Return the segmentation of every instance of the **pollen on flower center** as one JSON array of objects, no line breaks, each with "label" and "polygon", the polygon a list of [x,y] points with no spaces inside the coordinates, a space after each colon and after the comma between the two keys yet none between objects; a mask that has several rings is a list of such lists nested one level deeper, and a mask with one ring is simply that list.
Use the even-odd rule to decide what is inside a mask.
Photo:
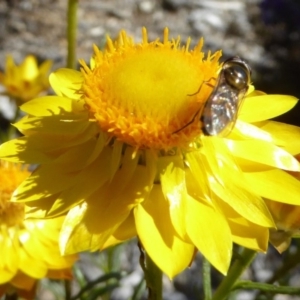
[{"label": "pollen on flower center", "polygon": [[191,121],[195,115],[200,110],[211,91],[211,87],[204,84],[201,88],[201,92],[197,93],[201,84],[210,78],[216,76],[219,67],[218,60],[221,54],[218,52],[204,60],[201,50],[202,40],[193,51],[188,51],[189,40],[186,47],[179,48],[179,39],[170,41],[166,29],[163,42],[156,41],[148,43],[146,31],[143,30],[143,43],[135,44],[123,31],[115,44],[109,39],[106,51],[100,52],[95,46],[95,54],[91,69],[82,62],[84,78],[83,89],[83,97],[87,104],[92,116],[99,124],[102,130],[107,132],[118,139],[137,148],[147,148],[164,149],[188,143],[194,137],[200,133],[200,122],[195,122],[183,130],[175,134],[173,133]]},{"label": "pollen on flower center", "polygon": [[[182,111],[187,111],[192,98],[188,94],[199,83],[196,79],[198,74],[193,66],[187,61],[183,59],[177,59],[178,53],[167,51],[158,51],[155,49],[148,49],[140,53],[135,53],[121,62],[116,68],[112,69],[111,75],[114,81],[109,81],[108,89],[112,92],[107,96],[111,99],[116,99],[118,107],[122,108],[131,115],[138,119],[142,120],[146,117],[153,119],[162,124],[167,125],[170,121],[170,116],[182,115]],[[183,77],[182,74],[189,74],[189,77]]]}]

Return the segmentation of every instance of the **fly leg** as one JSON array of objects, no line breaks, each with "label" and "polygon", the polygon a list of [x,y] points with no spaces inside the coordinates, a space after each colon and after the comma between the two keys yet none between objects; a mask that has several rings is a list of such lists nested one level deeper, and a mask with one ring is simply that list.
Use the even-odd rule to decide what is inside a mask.
[{"label": "fly leg", "polygon": [[[213,90],[214,86],[213,85],[209,83],[212,79],[215,80],[217,79],[213,77],[212,77],[207,80],[208,81],[203,81],[202,84],[201,84],[196,92],[192,94],[188,94],[187,96],[193,96],[199,93],[200,92],[202,87],[204,83],[211,87]],[[191,120],[189,122],[179,129],[173,132],[172,134],[175,134],[179,132],[184,129],[195,121],[197,115],[199,114],[200,110],[201,109],[198,109]]]}]

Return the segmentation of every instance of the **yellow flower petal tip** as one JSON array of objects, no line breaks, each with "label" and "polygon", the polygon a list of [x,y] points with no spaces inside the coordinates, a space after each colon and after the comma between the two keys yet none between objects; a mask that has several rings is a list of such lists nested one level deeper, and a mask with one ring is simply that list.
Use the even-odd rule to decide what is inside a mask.
[{"label": "yellow flower petal tip", "polygon": [[0,71],[0,83],[5,87],[5,93],[15,100],[16,100],[18,105],[22,103],[32,99],[44,92],[50,87],[48,77],[50,70],[52,66],[52,61],[48,60],[44,61],[41,65],[38,65],[36,57],[32,55],[27,56],[24,60],[20,65],[16,65],[11,55],[8,55],[6,59],[5,71],[2,74]]},{"label": "yellow flower petal tip", "polygon": [[197,248],[220,273],[226,274],[231,260],[233,243],[258,251],[265,252],[269,241],[269,228],[276,228],[276,220],[267,205],[266,199],[283,203],[296,205],[300,200],[299,161],[296,156],[300,151],[300,128],[267,120],[290,109],[296,102],[294,97],[266,95],[250,86],[235,125],[227,136],[209,136],[202,133],[201,113],[213,90],[213,84],[205,84],[211,78],[217,79],[223,66],[218,62],[222,52],[203,54],[202,49],[202,40],[190,51],[190,40],[182,47],[179,38],[170,40],[167,28],[162,40],[148,41],[147,32],[143,29],[142,42],[136,43],[122,30],[115,42],[108,38],[106,47],[102,52],[95,46],[95,53],[89,65],[81,60],[81,71],[61,69],[51,75],[50,81],[57,96],[37,98],[22,105],[21,109],[28,114],[15,125],[24,136],[0,145],[0,158],[18,163],[29,163],[41,165],[14,192],[12,201],[23,201],[32,208],[26,211],[27,217],[45,218],[65,216],[62,226],[59,245],[64,254],[103,249],[137,236],[153,261],[171,278],[189,266]]}]

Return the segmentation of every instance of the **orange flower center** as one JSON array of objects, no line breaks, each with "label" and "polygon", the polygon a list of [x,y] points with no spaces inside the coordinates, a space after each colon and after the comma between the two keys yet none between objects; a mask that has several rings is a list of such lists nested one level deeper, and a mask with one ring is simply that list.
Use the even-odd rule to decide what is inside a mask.
[{"label": "orange flower center", "polygon": [[222,53],[218,52],[204,60],[204,55],[201,51],[202,40],[193,51],[188,51],[189,43],[183,48],[179,48],[179,40],[168,41],[168,32],[165,30],[164,42],[155,41],[148,43],[146,32],[144,31],[143,42],[135,45],[123,31],[115,45],[109,38],[107,48],[104,53],[95,48],[95,54],[91,69],[82,61],[83,67],[82,71],[84,75],[83,96],[91,113],[92,118],[96,120],[103,131],[107,132],[121,141],[137,148],[168,149],[177,146],[187,146],[201,131],[201,123],[198,116],[205,102],[212,90],[211,86],[204,83],[216,75],[219,68],[218,59]]}]

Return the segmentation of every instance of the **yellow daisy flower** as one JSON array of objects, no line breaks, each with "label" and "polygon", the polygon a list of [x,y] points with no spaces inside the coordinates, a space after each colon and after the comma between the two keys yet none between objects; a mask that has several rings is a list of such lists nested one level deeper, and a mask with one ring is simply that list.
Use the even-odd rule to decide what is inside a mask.
[{"label": "yellow daisy flower", "polygon": [[0,296],[6,293],[17,292],[19,296],[29,299],[34,299],[37,280],[46,277],[57,279],[66,279],[71,278],[71,267],[76,259],[76,255],[70,255],[63,258],[60,254],[58,244],[58,240],[59,232],[63,222],[63,217],[46,220],[24,220],[25,211],[25,207],[23,203],[14,203],[9,201],[14,190],[29,174],[26,168],[7,162],[2,162],[0,166],[0,255]]},{"label": "yellow daisy flower", "polygon": [[6,59],[5,73],[0,72],[0,82],[5,88],[5,93],[16,100],[18,105],[19,105],[38,96],[49,88],[49,79],[48,81],[49,72],[52,66],[52,61],[48,60],[44,61],[39,67],[35,56],[31,55],[27,56],[22,63],[18,67],[15,63],[12,56],[8,55]]},{"label": "yellow daisy flower", "polygon": [[290,110],[298,100],[291,96],[271,95],[253,91],[248,93],[234,128],[227,137],[204,135],[201,130],[201,118],[193,116],[203,108],[210,95],[221,67],[219,60],[221,52],[203,54],[201,41],[190,51],[190,40],[182,47],[179,38],[170,40],[166,29],[162,40],[148,41],[147,33],[144,28],[142,43],[135,43],[123,30],[115,42],[108,38],[106,48],[103,52],[94,46],[95,54],[89,66],[81,60],[81,72],[61,68],[50,76],[50,82],[57,95],[36,99],[26,103],[21,108],[27,115],[15,125],[25,136],[3,144],[0,149],[0,157],[10,161],[40,164],[27,180],[18,187],[12,199],[25,202],[33,208],[27,215],[34,217],[66,215],[60,237],[60,245],[63,253],[72,253],[85,250],[96,251],[137,236],[148,254],[160,269],[172,278],[190,264],[196,247],[220,272],[226,274],[230,263],[233,242],[258,251],[266,251],[269,237],[269,228],[276,226],[263,198],[293,204],[299,203],[300,182],[285,171],[300,172],[300,165],[293,155],[300,152],[300,128],[267,120]]}]

